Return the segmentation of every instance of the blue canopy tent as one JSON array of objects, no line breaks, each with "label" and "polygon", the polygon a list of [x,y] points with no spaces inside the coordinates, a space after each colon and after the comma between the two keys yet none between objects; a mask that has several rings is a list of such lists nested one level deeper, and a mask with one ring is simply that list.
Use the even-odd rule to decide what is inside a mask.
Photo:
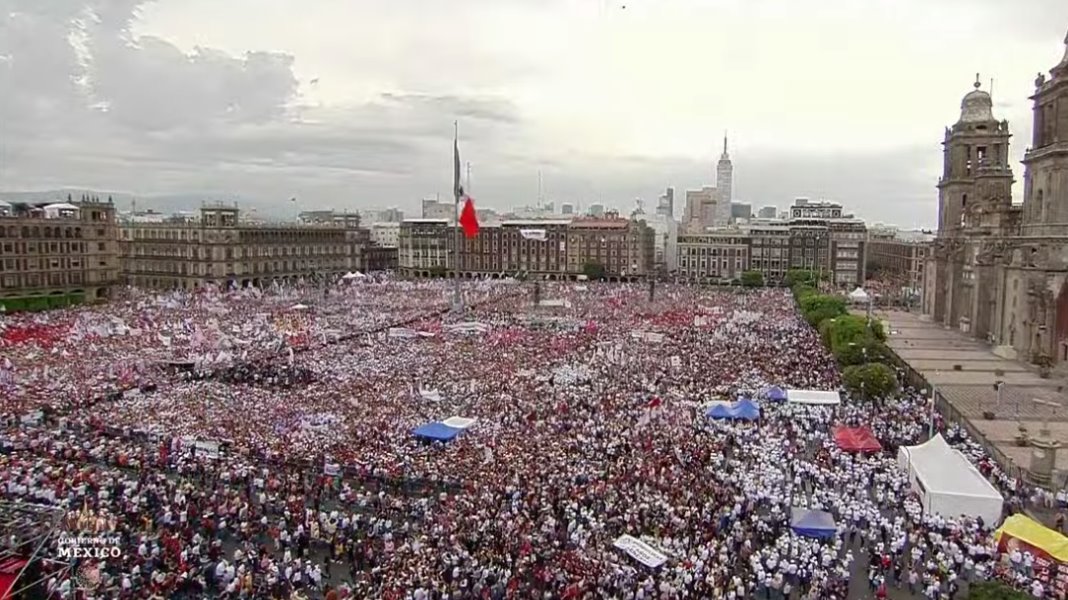
[{"label": "blue canopy tent", "polygon": [[720,403],[712,405],[706,412],[707,418],[718,419],[745,420],[751,421],[759,419],[760,415],[760,411],[759,406],[752,401],[746,398],[734,403]]},{"label": "blue canopy tent", "polygon": [[791,528],[798,536],[823,539],[833,538],[837,530],[833,517],[830,513],[824,511],[812,510],[794,507],[791,511]]},{"label": "blue canopy tent", "polygon": [[738,416],[737,418],[748,420],[756,420],[760,418],[760,407],[752,400],[748,398],[744,398],[734,404],[734,408]]},{"label": "blue canopy tent", "polygon": [[725,403],[717,403],[709,408],[706,412],[706,417],[714,419],[728,419],[733,418],[731,406]]},{"label": "blue canopy tent", "polygon": [[778,402],[785,401],[787,400],[787,396],[786,392],[782,388],[775,386],[770,386],[765,392],[765,396],[770,400]]},{"label": "blue canopy tent", "polygon": [[431,441],[449,442],[463,431],[462,429],[451,427],[440,422],[433,422],[421,426],[417,428],[412,432],[415,437]]}]

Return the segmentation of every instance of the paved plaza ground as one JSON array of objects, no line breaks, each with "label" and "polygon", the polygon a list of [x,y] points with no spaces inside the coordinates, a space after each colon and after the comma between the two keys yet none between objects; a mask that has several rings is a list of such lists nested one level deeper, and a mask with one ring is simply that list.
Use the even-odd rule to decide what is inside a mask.
[{"label": "paved plaza ground", "polygon": [[[1065,445],[1066,449],[1058,453],[1058,469],[1062,477],[1068,473],[1068,388],[1068,382],[1055,375],[1047,379],[1040,377],[1036,369],[1022,363],[997,356],[989,345],[924,319],[916,313],[876,310],[873,316],[888,325],[888,344],[893,351],[931,384],[943,398],[999,451],[1016,465],[1028,468],[1032,449],[1015,444],[1022,426],[1031,437],[1038,436],[1042,427],[1047,427],[1051,438]],[[996,380],[1004,382],[999,400],[995,385]],[[997,416],[992,420],[983,419],[983,413],[989,411]],[[1047,403],[1059,405],[1056,409]]]}]

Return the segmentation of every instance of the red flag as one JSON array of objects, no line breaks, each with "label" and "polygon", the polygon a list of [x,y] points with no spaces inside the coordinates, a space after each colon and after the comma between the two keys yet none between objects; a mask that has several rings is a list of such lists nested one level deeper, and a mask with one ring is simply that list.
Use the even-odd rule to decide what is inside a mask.
[{"label": "red flag", "polygon": [[659,407],[662,403],[662,398],[655,396],[647,404],[648,408],[655,408]]},{"label": "red flag", "polygon": [[470,238],[477,236],[479,229],[478,219],[472,199],[469,196],[465,198],[465,202],[460,216],[459,223],[463,230],[465,237]]}]

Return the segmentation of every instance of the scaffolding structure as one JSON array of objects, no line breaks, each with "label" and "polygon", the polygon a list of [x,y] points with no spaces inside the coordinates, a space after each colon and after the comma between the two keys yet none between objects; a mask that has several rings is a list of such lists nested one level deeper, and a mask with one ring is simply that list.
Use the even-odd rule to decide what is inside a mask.
[{"label": "scaffolding structure", "polygon": [[[49,546],[62,529],[67,510],[61,508],[18,502],[0,502],[0,570],[8,569],[7,573],[15,573],[14,583],[8,592],[8,597],[45,597],[41,585],[50,577],[63,575],[71,569],[70,561],[60,560],[47,555]],[[46,572],[41,569],[43,561],[49,563],[50,567]]]}]

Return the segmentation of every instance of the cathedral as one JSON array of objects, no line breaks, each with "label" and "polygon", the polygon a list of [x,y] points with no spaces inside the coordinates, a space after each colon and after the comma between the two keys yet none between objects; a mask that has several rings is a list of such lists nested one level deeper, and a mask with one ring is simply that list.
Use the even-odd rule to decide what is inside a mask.
[{"label": "cathedral", "polygon": [[1034,110],[1033,138],[1023,161],[1024,200],[1020,206],[1012,203],[1013,170],[1010,164],[1010,128],[1008,122],[995,118],[991,95],[978,82],[962,101],[960,120],[945,130],[943,174],[938,183],[938,234],[926,264],[923,310],[933,321],[991,343],[999,355],[1029,361],[1045,369],[1068,370],[1068,38],[1065,55],[1048,76],[1039,73],[1032,98]]}]

